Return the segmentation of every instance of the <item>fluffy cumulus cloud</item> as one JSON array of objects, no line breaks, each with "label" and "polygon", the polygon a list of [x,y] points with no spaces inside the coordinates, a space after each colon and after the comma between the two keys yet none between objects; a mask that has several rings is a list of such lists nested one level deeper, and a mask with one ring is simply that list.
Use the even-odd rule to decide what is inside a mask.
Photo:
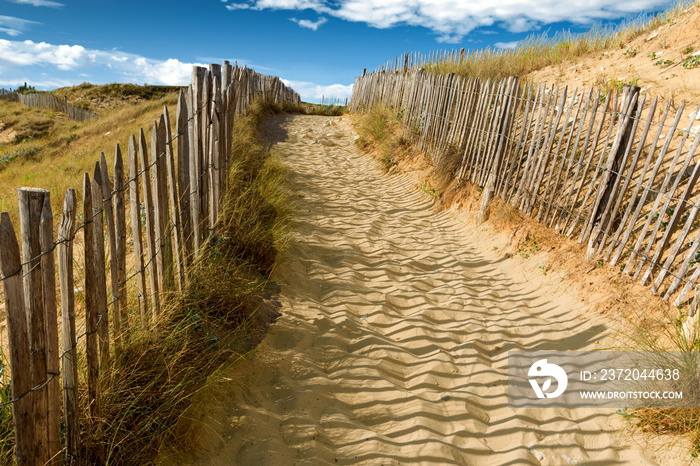
[{"label": "fluffy cumulus cloud", "polygon": [[289,86],[299,93],[303,101],[312,102],[320,102],[322,98],[328,99],[341,99],[350,98],[352,94],[353,85],[331,84],[333,85],[321,85],[310,82],[301,81],[297,81],[282,79],[285,85]]},{"label": "fluffy cumulus cloud", "polygon": [[225,6],[230,10],[245,9],[262,10],[266,9],[299,11],[309,9],[321,14],[349,21],[365,23],[373,27],[386,28],[402,25],[420,26],[432,30],[441,42],[460,42],[469,32],[478,27],[495,25],[513,32],[527,32],[548,24],[565,21],[586,26],[598,20],[607,20],[619,18],[635,13],[670,5],[670,0],[621,0],[614,2],[607,0],[502,0],[496,3],[491,0],[284,0],[250,0],[230,3]]},{"label": "fluffy cumulus cloud", "polygon": [[53,70],[67,74],[87,76],[109,75],[109,80],[141,83],[173,85],[187,85],[190,80],[192,63],[183,63],[176,59],[156,60],[125,52],[87,49],[79,45],[57,45],[44,42],[22,41],[15,41],[0,39],[0,80],[6,83],[17,82],[20,76],[28,74],[52,74]]}]

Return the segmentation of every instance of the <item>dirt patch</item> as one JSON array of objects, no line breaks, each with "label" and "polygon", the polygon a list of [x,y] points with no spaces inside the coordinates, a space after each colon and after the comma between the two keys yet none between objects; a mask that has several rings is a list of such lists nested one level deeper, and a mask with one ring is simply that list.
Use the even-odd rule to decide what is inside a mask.
[{"label": "dirt patch", "polygon": [[4,122],[0,121],[0,144],[5,143],[9,143],[14,142],[18,134],[15,130],[7,126]]}]

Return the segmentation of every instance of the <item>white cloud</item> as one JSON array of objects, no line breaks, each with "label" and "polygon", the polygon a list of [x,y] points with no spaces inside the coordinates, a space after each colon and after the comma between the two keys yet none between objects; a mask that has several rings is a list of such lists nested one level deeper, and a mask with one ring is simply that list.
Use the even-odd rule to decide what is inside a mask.
[{"label": "white cloud", "polygon": [[324,24],[328,21],[326,17],[321,17],[315,22],[308,20],[303,19],[301,20],[294,18],[290,18],[290,20],[298,24],[299,26],[310,29],[314,31],[318,30],[319,27]]},{"label": "white cloud", "polygon": [[137,68],[132,75],[140,81],[151,84],[180,85],[186,85],[190,82],[192,73],[192,64],[184,63],[172,58],[165,61],[160,61],[150,60],[142,57],[139,57],[131,61]]},{"label": "white cloud", "polygon": [[23,41],[13,41],[0,39],[0,80],[15,82],[18,78],[11,77],[28,73],[24,70],[32,67],[42,69],[54,69],[58,72],[87,72],[104,73],[109,70],[110,79],[141,83],[173,85],[187,85],[190,81],[193,63],[185,63],[173,58],[166,60],[156,60],[129,53],[87,49],[79,45],[56,45],[43,42]]},{"label": "white cloud", "polygon": [[60,8],[65,6],[61,3],[49,0],[7,0],[13,3],[20,4],[24,4],[31,5],[37,7],[43,7]]},{"label": "white cloud", "polygon": [[497,48],[502,49],[512,49],[516,48],[519,42],[520,41],[511,41],[509,42],[497,42],[493,45]]},{"label": "white cloud", "polygon": [[23,33],[28,26],[32,24],[39,24],[37,22],[9,16],[4,16],[0,15],[0,32],[3,32],[13,37],[17,36]]},{"label": "white cloud", "polygon": [[234,4],[230,4],[226,5],[226,8],[231,11],[236,10],[245,9],[249,9],[251,8],[250,5],[246,4],[240,4],[232,3]]},{"label": "white cloud", "polygon": [[325,8],[326,0],[257,0],[253,2],[256,9],[264,9],[268,8],[275,9],[300,10],[307,9],[316,9]]},{"label": "white cloud", "polygon": [[353,85],[331,84],[333,85],[321,85],[311,82],[282,79],[284,84],[292,88],[299,93],[303,101],[311,102],[315,101],[319,101],[323,98],[328,99],[341,99],[350,98],[352,94]]},{"label": "white cloud", "polygon": [[5,33],[9,35],[14,37],[20,35],[21,33],[21,31],[15,29],[3,27],[0,27],[0,32]]},{"label": "white cloud", "polygon": [[432,30],[441,42],[459,42],[475,28],[497,25],[513,32],[528,32],[547,24],[566,21],[587,26],[598,20],[606,20],[624,17],[634,13],[670,6],[669,0],[621,0],[614,2],[607,0],[501,0],[496,4],[491,0],[280,0],[250,0],[244,3],[228,4],[225,8],[234,9],[313,10],[319,14],[335,17],[349,21],[365,23],[375,28],[388,28],[400,25],[420,26]]}]

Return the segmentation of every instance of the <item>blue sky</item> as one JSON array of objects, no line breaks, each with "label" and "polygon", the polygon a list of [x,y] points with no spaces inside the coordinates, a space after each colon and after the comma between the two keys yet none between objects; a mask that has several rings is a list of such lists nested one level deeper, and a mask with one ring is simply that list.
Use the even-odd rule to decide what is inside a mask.
[{"label": "blue sky", "polygon": [[581,33],[595,24],[614,22],[665,9],[672,3],[667,0],[265,0],[136,1],[0,0],[0,87],[13,88],[25,82],[42,90],[88,82],[96,84],[115,82],[182,85],[188,84],[192,64],[218,63],[226,59],[282,78],[302,95],[303,100],[315,102],[322,96],[340,98],[349,97],[354,78],[365,68],[372,69],[405,52],[460,48],[511,47],[530,34],[567,29]]}]

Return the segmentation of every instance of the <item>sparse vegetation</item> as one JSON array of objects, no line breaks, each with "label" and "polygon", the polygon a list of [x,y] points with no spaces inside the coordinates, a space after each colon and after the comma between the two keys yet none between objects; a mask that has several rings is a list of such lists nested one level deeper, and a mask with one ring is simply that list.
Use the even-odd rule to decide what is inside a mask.
[{"label": "sparse vegetation", "polygon": [[32,146],[27,146],[1,153],[0,154],[0,171],[9,163],[19,158],[25,160],[29,160],[35,157],[39,154],[39,150]]},{"label": "sparse vegetation", "polygon": [[616,79],[614,78],[607,81],[604,86],[603,86],[605,90],[605,94],[611,90],[620,91],[627,85],[633,86],[637,86],[640,78],[634,78],[627,81],[620,79]]},{"label": "sparse vegetation", "polygon": [[666,68],[674,64],[674,61],[670,59],[663,59],[656,61],[654,64],[654,66],[658,66],[661,68]]},{"label": "sparse vegetation", "polygon": [[699,66],[700,66],[700,56],[690,56],[685,58],[682,64],[683,67],[687,69],[693,69]]}]

